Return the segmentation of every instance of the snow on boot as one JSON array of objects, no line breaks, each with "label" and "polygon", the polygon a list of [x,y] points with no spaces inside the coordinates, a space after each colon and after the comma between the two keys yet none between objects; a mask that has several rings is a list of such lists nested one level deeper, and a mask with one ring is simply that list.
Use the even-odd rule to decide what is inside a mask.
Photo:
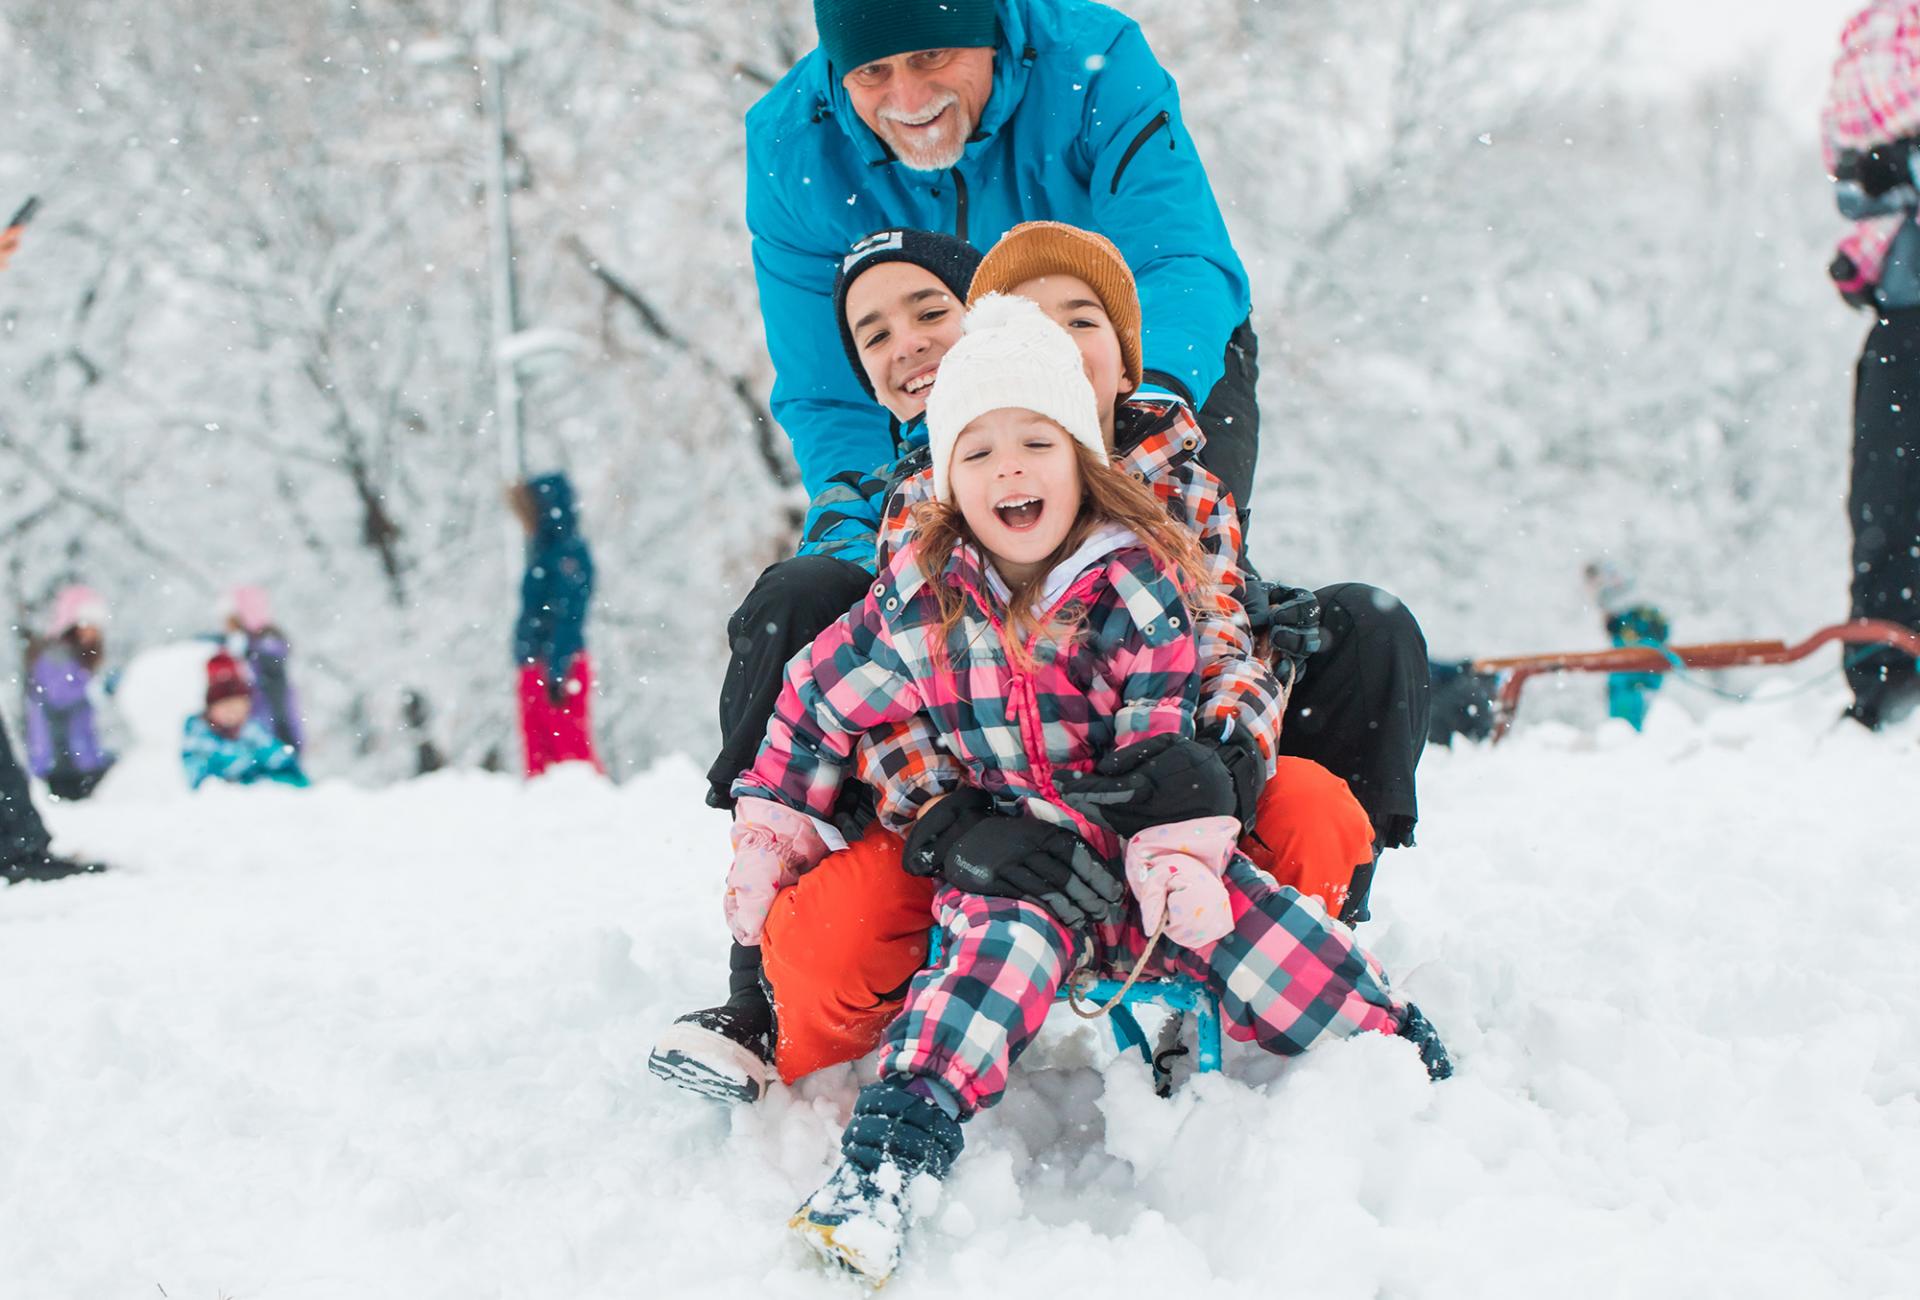
[{"label": "snow on boot", "polygon": [[958,1122],[937,1103],[899,1080],[887,1079],[863,1089],[842,1139],[843,1158],[825,1183],[789,1220],[789,1229],[823,1259],[862,1278],[875,1288],[884,1284],[897,1266],[907,1230],[915,1216],[916,1204],[948,1173],[964,1142]]},{"label": "snow on boot", "polygon": [[1405,1019],[1397,1031],[1397,1035],[1410,1041],[1415,1045],[1432,1081],[1440,1081],[1452,1077],[1453,1065],[1446,1049],[1433,1025],[1415,1005],[1408,1004]]},{"label": "snow on boot", "polygon": [[887,1161],[872,1175],[847,1158],[789,1221],[789,1228],[823,1261],[856,1275],[876,1288],[886,1283],[898,1265],[906,1229],[913,1216],[911,1204],[914,1182],[920,1176]]},{"label": "snow on boot", "polygon": [[694,1093],[719,1101],[757,1102],[771,1081],[774,1033],[772,1010],[764,995],[755,990],[725,1004],[680,1016],[658,1039],[648,1061],[650,1071],[661,1079]]}]

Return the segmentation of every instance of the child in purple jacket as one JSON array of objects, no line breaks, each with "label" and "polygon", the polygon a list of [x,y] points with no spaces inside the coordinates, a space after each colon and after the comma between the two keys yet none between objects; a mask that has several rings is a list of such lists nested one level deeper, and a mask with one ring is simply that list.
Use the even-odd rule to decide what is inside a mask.
[{"label": "child in purple jacket", "polygon": [[55,797],[76,800],[88,797],[116,760],[101,744],[96,730],[92,692],[104,655],[103,626],[108,615],[104,600],[92,588],[72,584],[58,592],[46,638],[30,645],[25,696],[25,720],[29,767]]},{"label": "child in purple jacket", "polygon": [[944,799],[990,799],[1001,809],[1067,827],[1108,856],[1125,856],[1126,893],[1103,900],[1106,920],[1076,933],[1034,901],[939,888],[934,909],[944,935],[942,962],[916,976],[881,1053],[879,1080],[862,1091],[842,1140],[842,1162],[789,1224],[820,1255],[877,1283],[896,1266],[918,1176],[944,1177],[962,1147],[961,1121],[1002,1098],[1010,1066],[1038,1031],[1059,989],[1082,964],[1186,973],[1217,993],[1230,1034],[1282,1054],[1298,1053],[1327,1033],[1403,1032],[1417,1017],[1343,925],[1256,869],[1234,848],[1240,831],[1230,779],[1192,803],[1212,812],[1165,825],[1136,824],[1115,807],[1092,819],[1062,793],[1102,755],[1134,746],[1192,746],[1201,673],[1188,603],[1211,600],[1206,565],[1190,533],[1108,459],[1093,393],[1075,342],[1030,300],[990,295],[968,316],[966,336],[946,355],[927,407],[936,499],[922,507],[917,538],[893,557],[862,603],[794,658],[757,762],[740,777],[725,914],[738,943],[757,944],[776,893],[825,857],[834,834],[829,818],[856,744],[868,729],[925,713],[965,777]]},{"label": "child in purple jacket", "polygon": [[222,639],[226,652],[245,667],[245,676],[251,687],[250,718],[297,757],[304,747],[304,723],[298,695],[293,686],[288,669],[290,647],[287,637],[274,621],[268,592],[258,586],[246,585],[234,587],[224,600],[225,628]]}]

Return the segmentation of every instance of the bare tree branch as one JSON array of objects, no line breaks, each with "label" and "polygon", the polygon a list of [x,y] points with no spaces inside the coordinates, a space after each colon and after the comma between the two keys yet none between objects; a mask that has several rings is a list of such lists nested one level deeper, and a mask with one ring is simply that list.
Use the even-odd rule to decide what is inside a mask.
[{"label": "bare tree branch", "polygon": [[726,371],[712,356],[673,330],[637,287],[615,274],[576,236],[568,235],[564,242],[574,251],[582,264],[617,298],[631,307],[649,333],[693,360],[714,382],[732,392],[746,413],[754,431],[756,448],[769,475],[782,487],[798,486],[799,477],[780,452],[775,432],[778,427],[766,405],[759,400],[746,376]]}]

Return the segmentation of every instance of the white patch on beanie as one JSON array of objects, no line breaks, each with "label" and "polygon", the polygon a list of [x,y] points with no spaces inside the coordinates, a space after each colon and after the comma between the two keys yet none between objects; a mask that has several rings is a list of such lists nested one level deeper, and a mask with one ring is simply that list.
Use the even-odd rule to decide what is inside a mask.
[{"label": "white patch on beanie", "polygon": [[1103,460],[1107,456],[1095,397],[1079,350],[1068,333],[1028,298],[996,293],[980,298],[966,317],[963,336],[942,359],[925,412],[937,499],[952,504],[948,467],[958,437],[969,424],[986,412],[1006,408],[1029,410],[1050,419]]}]

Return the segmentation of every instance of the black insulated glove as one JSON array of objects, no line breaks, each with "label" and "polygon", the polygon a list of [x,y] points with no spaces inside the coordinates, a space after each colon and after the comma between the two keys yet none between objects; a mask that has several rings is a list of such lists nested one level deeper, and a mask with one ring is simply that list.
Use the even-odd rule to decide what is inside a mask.
[{"label": "black insulated glove", "polygon": [[1202,817],[1234,814],[1238,804],[1233,776],[1212,744],[1163,734],[1102,756],[1093,775],[1065,778],[1059,783],[1065,802],[1091,820],[1127,840],[1144,828]]},{"label": "black insulated glove", "polygon": [[906,835],[902,865],[907,874],[927,879],[940,874],[948,854],[958,839],[974,826],[992,815],[992,797],[976,787],[962,787],[935,801],[918,816]]},{"label": "black insulated glove", "polygon": [[1232,779],[1235,798],[1234,813],[1244,831],[1252,830],[1261,794],[1267,781],[1266,762],[1251,732],[1234,722],[1211,723],[1199,733],[1199,740],[1213,747]]},{"label": "black insulated glove", "polygon": [[1319,652],[1323,645],[1321,606],[1315,591],[1272,583],[1267,590],[1265,631],[1269,639],[1275,672],[1289,685],[1297,678],[1301,666],[1308,657]]},{"label": "black insulated glove", "polygon": [[1043,907],[1071,931],[1118,918],[1124,898],[1124,880],[1118,864],[1105,860],[1074,832],[1029,817],[994,817],[977,823],[958,838],[946,855],[943,874],[948,884],[970,893],[1028,900]]},{"label": "black insulated glove", "polygon": [[1876,198],[1901,186],[1914,183],[1909,160],[1917,141],[1910,137],[1882,143],[1864,151],[1841,150],[1836,160],[1835,180],[1857,183],[1867,196]]}]

